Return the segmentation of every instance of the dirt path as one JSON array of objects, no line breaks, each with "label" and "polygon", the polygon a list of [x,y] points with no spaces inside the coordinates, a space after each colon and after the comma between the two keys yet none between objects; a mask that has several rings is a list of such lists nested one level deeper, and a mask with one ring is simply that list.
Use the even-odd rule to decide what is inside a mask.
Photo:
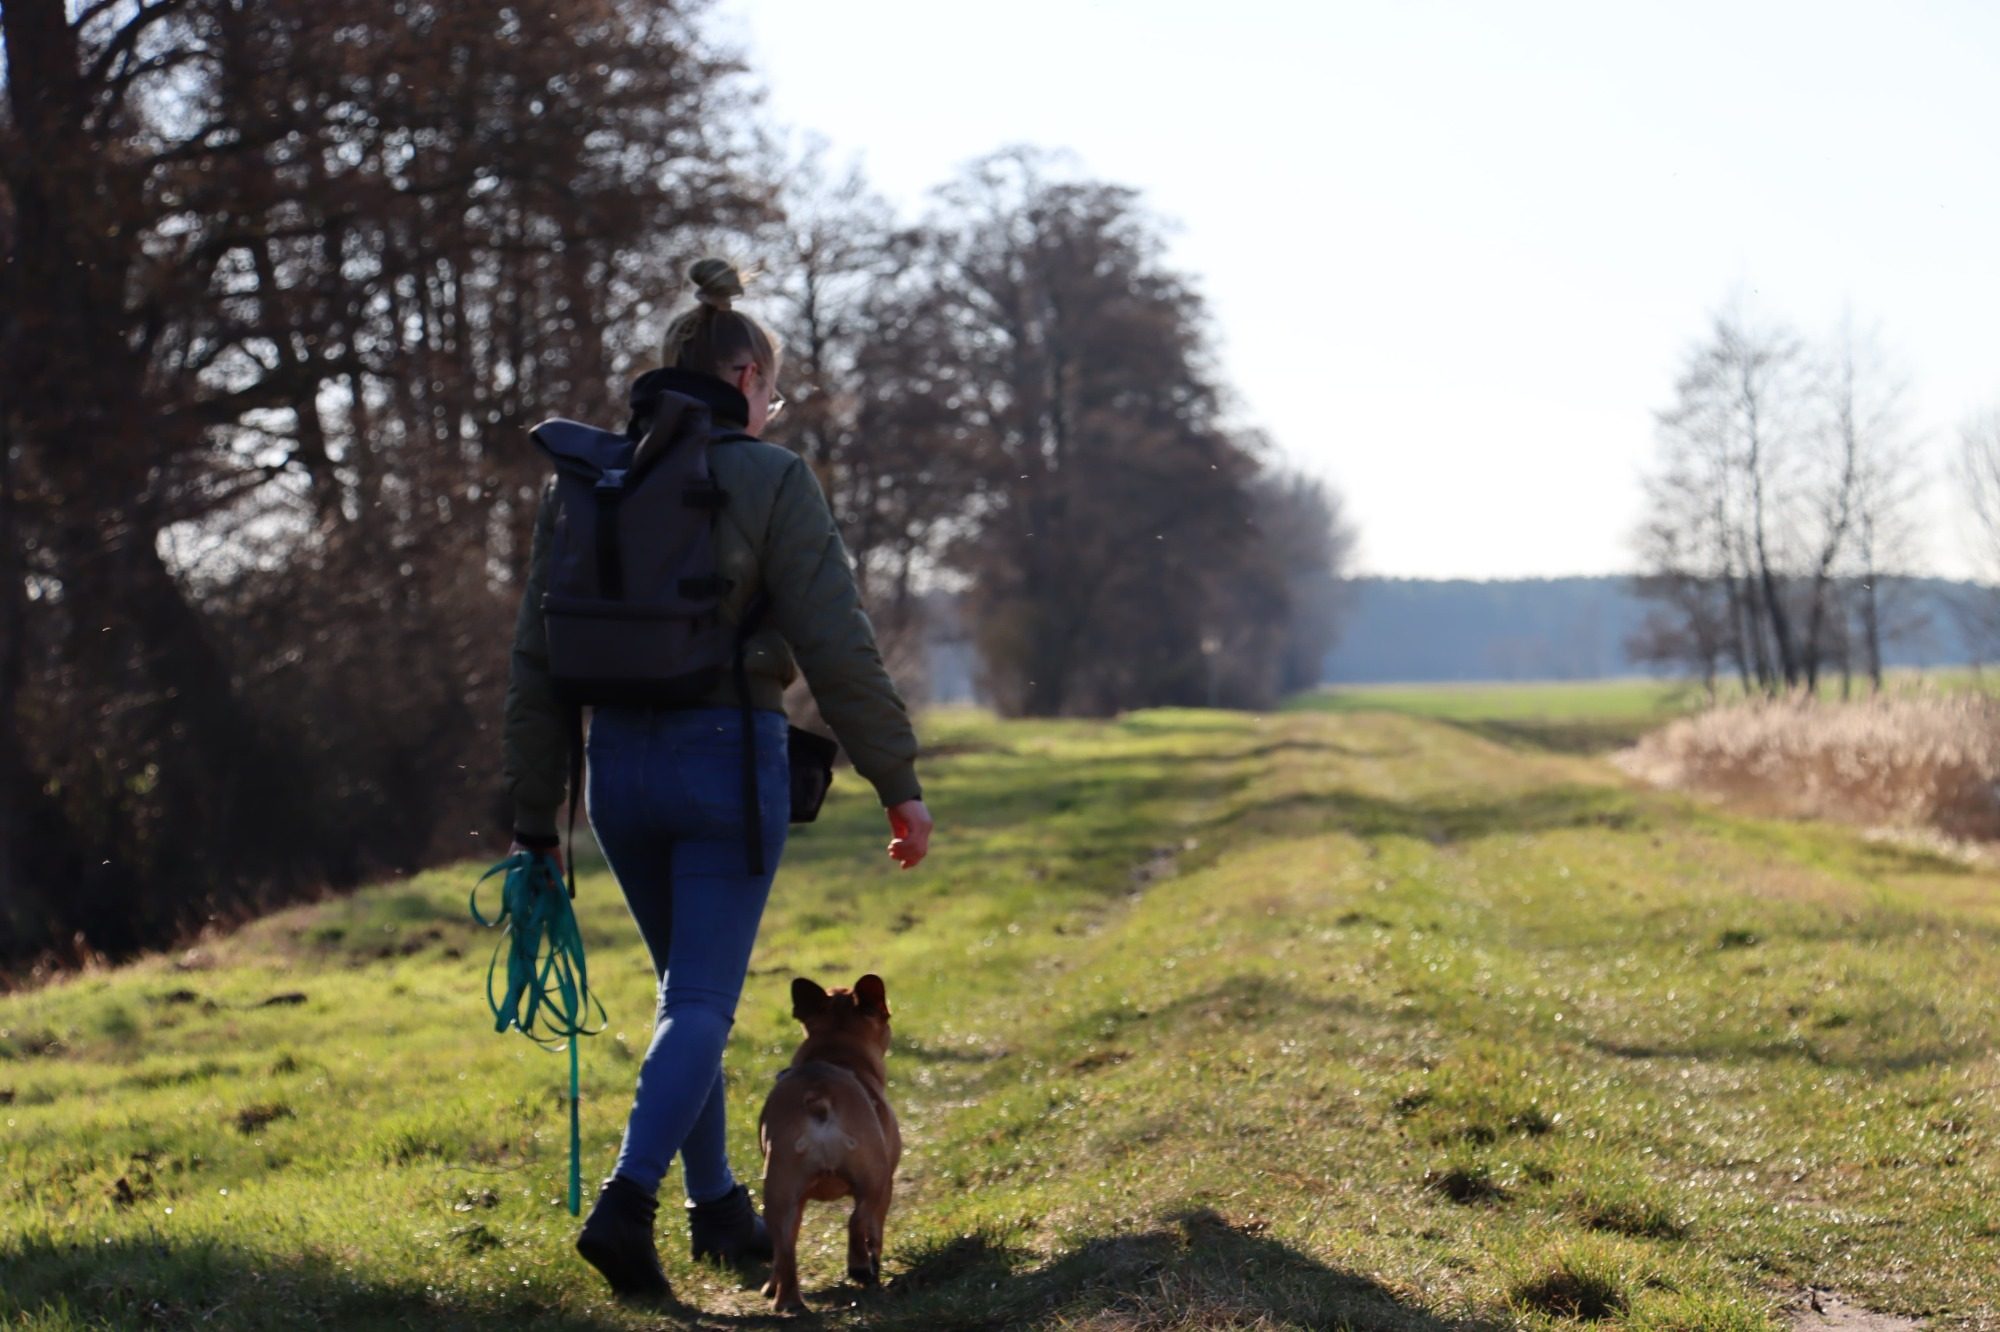
[{"label": "dirt path", "polygon": [[1802,1295],[1793,1311],[1788,1316],[1789,1326],[1796,1332],[1911,1332],[1922,1327],[1920,1322],[1899,1316],[1873,1312],[1846,1302],[1830,1290],[1813,1290]]}]

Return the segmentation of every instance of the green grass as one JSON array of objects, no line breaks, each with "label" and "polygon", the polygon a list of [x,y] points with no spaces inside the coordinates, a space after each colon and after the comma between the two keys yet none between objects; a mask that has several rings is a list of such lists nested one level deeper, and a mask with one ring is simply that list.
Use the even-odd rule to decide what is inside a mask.
[{"label": "green grass", "polygon": [[1330,686],[1292,698],[1289,710],[1341,713],[1388,711],[1443,721],[1504,744],[1575,753],[1596,753],[1630,744],[1648,730],[1706,701],[1699,688],[1672,681],[1635,678],[1564,682]]},{"label": "green grass", "polygon": [[[804,1287],[823,1324],[875,1328],[1492,1328],[1775,1329],[1779,1304],[1808,1282],[1945,1329],[1993,1326],[2000,1255],[2000,884],[1992,875],[1827,828],[1739,819],[1623,784],[1600,761],[1480,724],[1521,720],[1472,707],[1450,719],[1352,707],[1273,716],[1146,712],[1111,723],[1001,723],[957,713],[932,718],[926,782],[942,827],[931,863],[904,876],[882,859],[880,817],[845,776],[826,815],[789,849],[729,1052],[735,1162],[753,1179],[755,1105],[796,1042],[786,989],[795,973],[837,984],[879,970],[896,1013],[891,1085],[907,1141],[880,1293],[845,1286],[839,1211],[808,1213]],[[277,916],[197,949],[0,1000],[0,1325],[28,1327],[631,1328],[734,1324],[765,1311],[752,1283],[690,1266],[678,1217],[667,1216],[661,1245],[683,1307],[662,1313],[618,1306],[568,1248],[565,1060],[490,1028],[482,990],[490,938],[464,917],[473,865]],[[651,979],[615,888],[600,870],[584,877],[580,911],[612,1028],[583,1047],[586,1168],[608,1168],[649,1024]]]},{"label": "green grass", "polygon": [[[1600,753],[1632,744],[1646,732],[1709,703],[1707,693],[1696,683],[1638,677],[1583,681],[1349,685],[1327,686],[1288,699],[1287,710],[1344,713],[1384,711],[1439,720],[1506,745],[1581,754]],[[1895,670],[1885,677],[1886,691],[2000,689],[2000,675],[1953,669],[1935,671]],[[1843,697],[1837,672],[1821,680],[1819,696],[1830,701]],[[1725,702],[1741,700],[1742,690],[1725,682],[1719,697]],[[1857,696],[1866,692],[1866,682],[1856,683]]]}]

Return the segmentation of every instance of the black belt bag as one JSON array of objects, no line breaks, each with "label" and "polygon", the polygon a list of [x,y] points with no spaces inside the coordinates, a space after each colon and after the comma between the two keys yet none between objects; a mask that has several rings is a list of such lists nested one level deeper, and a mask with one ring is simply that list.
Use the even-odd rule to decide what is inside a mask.
[{"label": "black belt bag", "polygon": [[790,822],[797,824],[815,821],[831,785],[834,760],[838,752],[838,744],[830,738],[791,725],[788,729],[788,757],[790,780]]}]

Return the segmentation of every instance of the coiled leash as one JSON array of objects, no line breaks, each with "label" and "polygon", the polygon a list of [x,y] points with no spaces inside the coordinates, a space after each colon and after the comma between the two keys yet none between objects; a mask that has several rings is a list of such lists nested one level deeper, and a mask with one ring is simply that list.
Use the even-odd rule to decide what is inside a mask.
[{"label": "coiled leash", "polygon": [[[487,996],[498,1033],[513,1026],[550,1053],[567,1046],[570,1057],[570,1161],[568,1205],[571,1216],[580,1215],[581,1191],[578,1038],[604,1030],[604,1007],[589,991],[584,947],[571,904],[572,894],[553,858],[541,852],[519,851],[490,868],[475,885],[470,898],[471,916],[484,927],[505,926],[506,934],[496,945],[487,977]],[[504,873],[500,911],[490,921],[479,910],[478,893],[488,879]],[[508,954],[505,995],[496,994],[495,981],[503,948]],[[596,1027],[585,1025],[593,1005],[596,1009]]]}]

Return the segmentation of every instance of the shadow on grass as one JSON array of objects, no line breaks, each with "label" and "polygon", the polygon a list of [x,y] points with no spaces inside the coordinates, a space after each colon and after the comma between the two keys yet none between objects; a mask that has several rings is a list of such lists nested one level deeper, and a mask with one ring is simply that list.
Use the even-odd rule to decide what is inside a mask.
[{"label": "shadow on grass", "polygon": [[1592,1037],[1583,1042],[1591,1049],[1614,1058],[1636,1061],[1683,1061],[1723,1065],[1750,1063],[1792,1063],[1885,1076],[1953,1066],[1984,1056],[1990,1050],[1986,1042],[1921,1042],[1902,1049],[1887,1050],[1874,1047],[1842,1050],[1829,1043],[1805,1039],[1731,1041],[1725,1035],[1678,1043],[1627,1043]]},{"label": "shadow on grass", "polygon": [[1396,801],[1339,789],[1293,796],[1233,811],[1217,820],[1218,825],[1240,825],[1266,835],[1289,836],[1339,832],[1361,837],[1404,836],[1443,845],[1495,836],[1528,834],[1578,828],[1633,830],[1644,827],[1644,814],[1629,794],[1611,787],[1556,786],[1497,800],[1468,799],[1454,795]]},{"label": "shadow on grass", "polygon": [[[982,851],[982,861],[1000,875],[1025,862],[1037,881],[1051,872],[1080,899],[1126,896],[1135,886],[1134,875],[1162,861],[1162,834],[1172,834],[1171,853],[1192,834],[1205,849],[1176,859],[1179,870],[1199,869],[1212,855],[1208,849],[1241,835],[1266,839],[1346,834],[1364,839],[1403,836],[1440,846],[1504,835],[1530,835],[1564,829],[1645,830],[1649,817],[1637,796],[1621,787],[1572,784],[1543,787],[1497,798],[1452,792],[1390,800],[1341,786],[1273,798],[1255,798],[1251,789],[1265,775],[1253,755],[1307,747],[1328,753],[1329,765],[1346,751],[1334,745],[1284,739],[1257,750],[1233,750],[1167,763],[1146,756],[1082,757],[1053,766],[1043,759],[1006,760],[953,788],[950,805],[963,833],[1001,832],[1008,840]],[[872,836],[875,811],[844,810],[816,843],[788,848],[787,860],[797,868],[852,856],[864,812]],[[1207,815],[1172,823],[1171,814],[1204,810]],[[1015,836],[1021,829],[1038,829],[1039,838]]]},{"label": "shadow on grass", "polygon": [[1369,760],[1406,757],[1414,751],[1409,745],[1390,748],[1361,748],[1319,739],[1287,738],[1268,742],[1242,751],[1234,751],[1226,756],[1231,759],[1261,759],[1288,753],[1328,754],[1340,757]]},{"label": "shadow on grass", "polygon": [[1880,875],[1934,875],[1943,877],[1966,878],[1977,876],[1982,867],[1970,858],[1950,856],[1924,847],[1869,841],[1853,847],[1854,862],[1862,872]]},{"label": "shadow on grass", "polygon": [[[1235,750],[1164,765],[1146,757],[1081,758],[1041,771],[1039,780],[1022,781],[1017,773],[996,771],[959,787],[953,797],[967,828],[1056,827],[1113,860],[1151,851],[1160,829],[1134,812],[1236,802],[1262,774],[1244,761],[1285,750],[1308,749],[1347,757],[1380,758],[1390,754],[1343,749],[1337,744],[1287,739],[1247,751]],[[1624,829],[1642,825],[1643,812],[1632,794],[1617,786],[1562,785],[1542,787],[1504,798],[1481,800],[1448,793],[1426,798],[1387,800],[1339,787],[1253,803],[1204,822],[1216,830],[1240,824],[1281,835],[1344,832],[1360,836],[1405,835],[1442,843],[1509,833],[1530,833],[1581,827]]]},{"label": "shadow on grass", "polygon": [[1441,723],[1511,749],[1586,756],[1603,754],[1635,744],[1640,738],[1672,718],[1658,717],[1607,719],[1565,719],[1471,720],[1438,718]]},{"label": "shadow on grass", "polygon": [[1266,1234],[1262,1221],[1235,1222],[1203,1208],[1174,1216],[1154,1230],[1094,1239],[1039,1266],[999,1238],[977,1234],[918,1250],[882,1294],[866,1302],[865,1324],[871,1328],[910,1329],[954,1328],[1009,1329],[1054,1325],[1098,1328],[1188,1326],[1239,1327],[1364,1327],[1391,1332],[1441,1332],[1456,1327],[1407,1304],[1368,1277],[1334,1268]]},{"label": "shadow on grass", "polygon": [[939,1046],[928,1045],[899,1035],[894,1042],[894,1051],[897,1056],[927,1063],[985,1064],[1005,1057],[1006,1050],[997,1049]]},{"label": "shadow on grass", "polygon": [[[1173,1326],[1364,1327],[1382,1332],[1467,1332],[1482,1325],[1446,1322],[1405,1303],[1367,1276],[1331,1267],[1268,1235],[1259,1219],[1236,1222],[1203,1208],[1175,1215],[1152,1230],[1097,1238],[1042,1264],[1001,1237],[973,1234],[889,1257],[901,1269],[882,1290],[864,1291],[845,1283],[807,1288],[807,1302],[835,1322],[899,1332],[1068,1326],[1109,1329]],[[214,1242],[122,1239],[109,1243],[34,1242],[0,1252],[0,1324],[235,1329],[467,1329],[512,1326],[567,1332],[605,1332],[631,1324],[625,1315],[590,1316],[529,1295],[479,1294],[374,1280],[321,1258],[283,1258]],[[649,1312],[659,1328],[796,1326],[764,1313],[718,1313],[672,1302]]]},{"label": "shadow on grass", "polygon": [[320,1258],[272,1255],[210,1241],[121,1239],[90,1242],[34,1241],[0,1250],[0,1324],[33,1323],[57,1326],[247,1329],[294,1328],[358,1330],[381,1329],[483,1329],[498,1326],[530,1326],[562,1332],[600,1332],[622,1325],[568,1312],[527,1294],[472,1294],[378,1281]]},{"label": "shadow on grass", "polygon": [[1329,998],[1307,994],[1283,982],[1255,974],[1231,974],[1193,993],[1180,995],[1160,1005],[1108,1005],[1080,1015],[1065,1025],[1068,1044],[1080,1049],[1122,1033],[1144,1043],[1158,1043],[1177,1033],[1208,1026],[1223,1026],[1235,1031],[1281,1021],[1299,1030],[1350,1021],[1364,1021],[1371,1027],[1421,1021],[1400,1009],[1393,1010],[1365,1003],[1348,995]]}]

